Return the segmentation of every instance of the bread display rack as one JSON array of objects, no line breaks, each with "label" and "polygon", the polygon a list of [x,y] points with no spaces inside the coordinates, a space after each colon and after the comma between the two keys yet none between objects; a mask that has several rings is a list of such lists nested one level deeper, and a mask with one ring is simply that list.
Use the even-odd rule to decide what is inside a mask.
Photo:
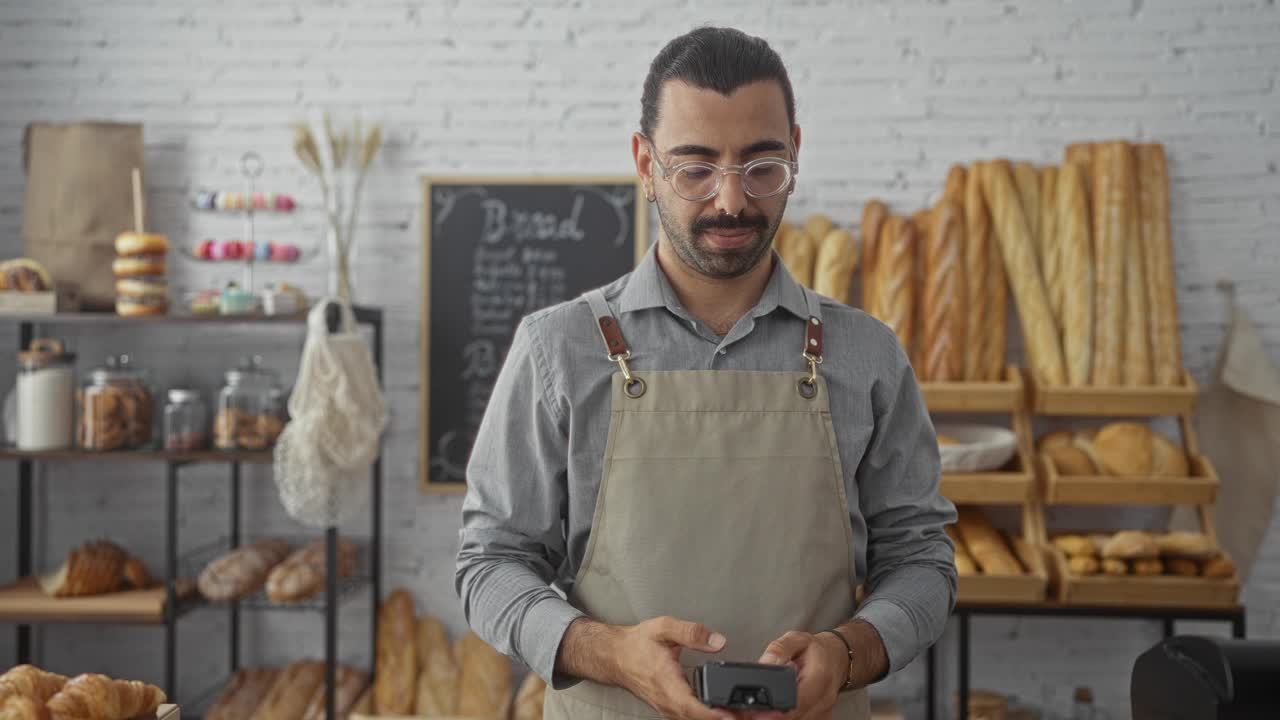
[{"label": "bread display rack", "polygon": [[[1017,442],[1017,449],[1008,470],[974,473],[943,473],[941,477],[941,493],[956,505],[1014,505],[1020,507],[1022,539],[1036,549],[1042,541],[1041,514],[1038,506],[1031,441],[1031,427],[1026,404],[1026,393],[1021,370],[1012,366],[1006,368],[1003,380],[998,382],[921,382],[921,391],[930,413],[1001,414],[1009,416]],[[1041,601],[1045,597],[1049,580],[1047,568],[1040,562],[1025,575],[969,575],[958,578],[959,596],[962,601],[1008,603]],[[1041,561],[1044,555],[1036,553],[1034,560]]]},{"label": "bread display rack", "polygon": [[[0,622],[16,625],[16,664],[33,662],[32,626],[49,623],[126,624],[160,626],[164,629],[164,692],[176,701],[177,623],[196,609],[221,606],[228,613],[228,675],[240,668],[240,610],[245,609],[293,609],[320,612],[324,617],[326,717],[335,718],[333,693],[337,663],[337,613],[341,600],[368,587],[371,605],[370,658],[375,657],[377,609],[381,591],[382,462],[379,456],[371,470],[371,527],[365,550],[367,571],[356,578],[340,578],[337,569],[338,527],[325,528],[327,580],[319,601],[285,605],[249,600],[210,604],[183,590],[179,567],[193,565],[193,560],[180,560],[178,511],[181,468],[194,463],[223,463],[229,466],[230,489],[227,538],[219,544],[236,548],[241,542],[241,478],[243,464],[271,464],[272,451],[173,450],[97,451],[74,449],[28,452],[6,447],[0,448],[0,460],[17,461],[17,580],[0,588]],[[35,583],[33,562],[34,464],[49,460],[101,462],[163,462],[165,469],[164,564],[161,587],[80,598],[48,598]],[[38,327],[50,324],[123,327],[142,325],[270,324],[303,326],[306,316],[161,316],[123,317],[110,313],[69,313],[17,318],[20,347],[28,347]],[[380,308],[356,307],[356,322],[372,327],[373,359],[381,383],[383,372],[383,316]],[[216,684],[197,693],[183,692],[183,707],[196,710],[226,683],[221,677]],[[207,546],[182,556],[187,559],[209,551]]]},{"label": "bread display rack", "polygon": [[[1182,385],[1171,387],[1144,386],[1128,387],[1032,388],[1032,404],[1038,414],[1048,416],[1093,417],[1134,416],[1144,418],[1176,416],[1183,449],[1191,472],[1187,477],[1062,476],[1047,455],[1037,457],[1045,506],[1066,505],[1123,506],[1130,505],[1193,506],[1203,534],[1216,543],[1213,509],[1220,481],[1211,461],[1200,453],[1193,420],[1198,390],[1194,380],[1184,372]],[[1046,546],[1054,574],[1058,602],[1099,606],[1234,608],[1238,603],[1240,578],[1218,579],[1164,575],[1150,576],[1075,575],[1069,572],[1064,553],[1050,545],[1047,531],[1041,521],[1041,542]]]}]

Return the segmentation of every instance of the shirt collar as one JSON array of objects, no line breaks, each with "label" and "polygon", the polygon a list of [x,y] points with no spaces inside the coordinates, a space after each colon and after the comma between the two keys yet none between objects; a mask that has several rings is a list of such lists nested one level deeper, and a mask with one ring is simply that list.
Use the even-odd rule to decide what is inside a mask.
[{"label": "shirt collar", "polygon": [[[619,313],[625,313],[658,307],[665,307],[674,313],[679,314],[680,307],[675,293],[656,259],[656,242],[648,250],[639,264],[631,273],[627,283],[618,297]],[[758,303],[751,313],[754,317],[762,317],[780,306],[802,320],[809,314],[803,288],[786,268],[777,252],[772,251],[774,269],[769,281]]]}]

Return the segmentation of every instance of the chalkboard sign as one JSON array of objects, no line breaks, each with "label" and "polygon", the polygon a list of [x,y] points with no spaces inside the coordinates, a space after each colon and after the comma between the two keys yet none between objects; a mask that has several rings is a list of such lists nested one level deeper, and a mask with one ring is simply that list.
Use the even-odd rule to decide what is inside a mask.
[{"label": "chalkboard sign", "polygon": [[639,201],[642,189],[635,177],[427,178],[423,178],[423,278],[421,324],[420,488],[426,491],[465,491],[465,467],[492,388],[518,324],[525,315],[606,284],[631,270],[645,251],[647,210]]}]

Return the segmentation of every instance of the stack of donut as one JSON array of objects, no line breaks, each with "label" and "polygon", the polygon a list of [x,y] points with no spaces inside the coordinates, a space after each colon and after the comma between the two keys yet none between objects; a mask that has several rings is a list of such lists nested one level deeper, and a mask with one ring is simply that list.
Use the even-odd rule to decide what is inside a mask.
[{"label": "stack of donut", "polygon": [[125,232],[117,236],[115,243],[117,257],[113,262],[112,268],[116,281],[116,310],[118,315],[127,316],[165,315],[168,310],[168,288],[166,278],[166,258],[169,248],[168,238],[164,234]]}]

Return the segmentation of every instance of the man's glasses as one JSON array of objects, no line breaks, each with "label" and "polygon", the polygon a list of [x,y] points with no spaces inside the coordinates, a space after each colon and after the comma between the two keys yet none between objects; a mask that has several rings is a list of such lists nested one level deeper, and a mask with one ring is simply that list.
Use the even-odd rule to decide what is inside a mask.
[{"label": "man's glasses", "polygon": [[798,173],[798,166],[796,162],[779,158],[767,157],[754,160],[742,165],[723,166],[703,161],[691,161],[680,163],[669,168],[663,165],[651,140],[644,138],[649,142],[654,161],[657,165],[664,180],[670,183],[676,194],[688,201],[697,202],[709,199],[720,191],[726,174],[732,173],[740,175],[744,192],[750,197],[759,199],[771,197],[788,190],[792,180]]}]

